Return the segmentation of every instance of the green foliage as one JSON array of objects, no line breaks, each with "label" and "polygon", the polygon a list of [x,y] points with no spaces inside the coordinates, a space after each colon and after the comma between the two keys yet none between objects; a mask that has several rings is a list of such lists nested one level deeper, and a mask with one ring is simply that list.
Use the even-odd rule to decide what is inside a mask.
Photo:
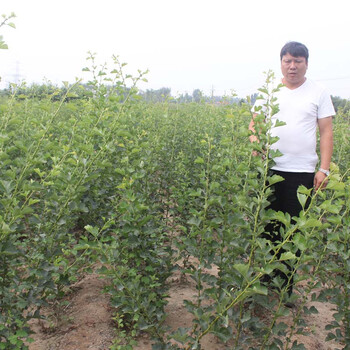
[{"label": "green foliage", "polygon": [[[153,349],[200,349],[203,336],[212,332],[222,343],[222,348],[283,349],[303,349],[303,345],[293,340],[293,335],[308,332],[304,315],[317,312],[316,308],[305,307],[307,299],[332,302],[337,309],[327,338],[349,346],[349,226],[349,160],[348,116],[345,112],[336,118],[334,128],[336,143],[334,158],[327,190],[314,193],[300,187],[298,195],[302,204],[310,197],[311,205],[296,218],[266,209],[273,191],[271,185],[283,179],[270,175],[269,168],[278,154],[271,152],[270,147],[276,140],[269,136],[270,121],[260,109],[256,121],[260,143],[250,143],[248,127],[251,116],[249,104],[178,103],[164,99],[152,104],[138,97],[137,83],[145,78],[145,71],[135,77],[124,73],[125,65],[113,56],[113,68],[97,64],[95,54],[89,53],[89,66],[84,69],[92,78],[87,85],[65,83],[63,90],[50,85],[29,87],[12,85],[0,107],[0,349],[25,348],[31,333],[27,322],[32,318],[41,317],[41,308],[60,298],[80,275],[98,267],[98,274],[107,281],[105,291],[110,297],[117,337],[111,349],[133,349],[137,335],[146,331],[154,341]],[[176,274],[196,285],[196,294],[184,304],[193,317],[192,325],[169,331],[164,324],[171,277]],[[274,270],[286,271],[286,264],[292,264],[296,292],[289,298],[281,280],[273,275]],[[282,241],[275,247],[263,235],[266,224],[273,221],[282,222]],[[268,118],[277,110],[270,86],[274,76],[269,73],[266,85],[261,89]],[[296,303],[291,328],[281,320],[292,312],[284,306],[287,301]],[[268,288],[263,281],[267,274],[273,277]],[[324,292],[315,294],[321,286]],[[299,287],[302,280],[307,287]]]},{"label": "green foliage", "polygon": [[331,96],[332,100],[332,102],[337,113],[348,113],[350,109],[350,105],[349,100],[341,98],[342,97],[336,96]]},{"label": "green foliage", "polygon": [[[4,14],[0,17],[2,17],[2,21],[0,23],[0,28],[5,25],[10,27],[15,28],[15,24],[13,22],[9,22],[9,20],[17,16],[12,12],[10,15],[6,15]],[[4,36],[0,35],[0,49],[8,49],[8,45],[4,42],[3,37]]]}]

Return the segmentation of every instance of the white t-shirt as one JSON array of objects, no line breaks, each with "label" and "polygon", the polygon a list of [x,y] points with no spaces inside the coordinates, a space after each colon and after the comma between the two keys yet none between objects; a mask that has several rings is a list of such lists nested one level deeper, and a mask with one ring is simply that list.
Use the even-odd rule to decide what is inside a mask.
[{"label": "white t-shirt", "polygon": [[[297,89],[290,89],[284,86],[274,95],[278,100],[274,103],[279,105],[279,112],[272,116],[272,126],[278,120],[286,123],[286,125],[271,128],[271,135],[279,137],[278,141],[271,145],[271,149],[278,149],[282,154],[282,156],[274,158],[275,164],[272,169],[289,172],[305,172],[310,173],[314,172],[318,160],[318,156],[316,152],[316,142],[317,120],[323,118],[335,115],[335,111],[329,94],[324,87],[308,79]],[[257,105],[261,105],[263,100],[257,100]]]}]

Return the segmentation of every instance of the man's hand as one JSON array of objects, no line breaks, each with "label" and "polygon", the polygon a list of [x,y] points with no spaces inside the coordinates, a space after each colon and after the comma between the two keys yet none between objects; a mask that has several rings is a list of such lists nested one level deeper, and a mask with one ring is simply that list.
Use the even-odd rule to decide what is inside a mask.
[{"label": "man's hand", "polygon": [[319,171],[315,174],[314,181],[314,190],[317,191],[320,187],[321,191],[323,189],[327,186],[328,180],[326,174],[320,171]]}]

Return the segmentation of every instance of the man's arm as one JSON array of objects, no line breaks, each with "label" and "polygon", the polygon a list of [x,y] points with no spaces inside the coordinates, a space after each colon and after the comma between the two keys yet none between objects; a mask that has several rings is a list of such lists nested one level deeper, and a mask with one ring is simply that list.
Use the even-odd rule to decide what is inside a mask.
[{"label": "man's arm", "polygon": [[[332,120],[332,116],[324,118],[318,120],[318,124],[320,137],[320,147],[321,161],[320,168],[327,170],[329,170],[330,166],[331,159],[333,151],[333,137]],[[326,175],[320,171],[315,174],[314,183],[314,187],[316,191],[319,188],[323,181],[323,187],[325,187],[327,183]]]}]

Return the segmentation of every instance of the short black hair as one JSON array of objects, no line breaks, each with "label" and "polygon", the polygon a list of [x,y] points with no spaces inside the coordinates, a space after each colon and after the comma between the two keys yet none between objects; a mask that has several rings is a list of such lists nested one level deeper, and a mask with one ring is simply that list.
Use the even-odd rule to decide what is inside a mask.
[{"label": "short black hair", "polygon": [[285,44],[281,50],[280,54],[280,58],[282,61],[283,56],[287,54],[288,52],[291,56],[296,57],[303,57],[307,60],[305,61],[308,62],[309,54],[309,52],[307,48],[304,44],[298,42],[292,41],[290,41]]}]

